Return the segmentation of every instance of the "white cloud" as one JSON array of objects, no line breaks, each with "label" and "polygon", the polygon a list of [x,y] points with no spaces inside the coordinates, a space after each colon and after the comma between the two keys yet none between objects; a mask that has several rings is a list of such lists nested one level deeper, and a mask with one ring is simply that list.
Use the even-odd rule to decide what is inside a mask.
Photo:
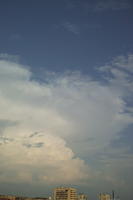
[{"label": "white cloud", "polygon": [[67,21],[68,22],[64,22],[62,25],[66,30],[76,35],[79,35],[80,33],[79,27],[75,24],[71,23]]},{"label": "white cloud", "polygon": [[133,55],[131,54],[127,55],[126,57],[124,56],[119,56],[114,59],[112,63],[113,65],[120,68],[133,73]]},{"label": "white cloud", "polygon": [[[106,65],[99,68],[99,70],[103,73],[105,73],[105,79],[109,80],[111,87],[115,89],[123,96],[128,95],[126,96],[132,95],[133,85],[132,77],[133,69],[133,55],[131,54],[130,54],[126,56],[119,56],[113,59],[111,63],[107,63]],[[110,79],[110,75],[112,76]]]},{"label": "white cloud", "polygon": [[[71,149],[67,147],[64,140],[59,137],[47,134],[41,133],[36,133],[38,134],[33,134],[22,137],[17,136],[13,140],[9,138],[5,138],[1,137],[1,144],[0,159],[1,165],[0,169],[2,173],[0,175],[0,182],[25,182],[34,183],[36,178],[36,182],[48,184],[63,183],[73,183],[77,181],[82,181],[87,178],[86,171],[88,174],[88,168],[83,161],[78,158],[74,158],[74,154]],[[67,176],[63,175],[67,174]],[[3,145],[2,143],[3,140]]]},{"label": "white cloud", "polygon": [[[126,127],[133,122],[133,118],[130,114],[124,112],[127,106],[124,100],[127,94],[127,86],[130,93],[131,87],[128,81],[127,72],[123,72],[123,67],[120,68],[117,60],[118,71],[116,73],[113,63],[109,65],[108,70],[115,75],[113,78],[108,78],[109,82],[105,85],[79,73],[66,73],[60,76],[55,74],[53,78],[43,77],[50,81],[39,84],[37,81],[32,79],[32,74],[28,68],[17,63],[3,60],[0,63],[0,112],[1,139],[0,146],[0,169],[2,172],[0,176],[1,183],[10,181],[19,182],[36,181],[41,182],[45,182],[53,184],[57,183],[72,184],[80,184],[96,176],[90,166],[83,161],[82,156],[92,156],[98,153],[104,149],[116,135]],[[101,71],[105,71],[104,66]]]}]

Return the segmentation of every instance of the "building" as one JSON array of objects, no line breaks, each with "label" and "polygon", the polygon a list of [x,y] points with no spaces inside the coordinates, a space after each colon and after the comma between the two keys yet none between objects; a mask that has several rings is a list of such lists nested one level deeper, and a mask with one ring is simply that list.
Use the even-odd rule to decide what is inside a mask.
[{"label": "building", "polygon": [[78,200],[87,200],[87,196],[84,194],[79,194],[78,196]]},{"label": "building", "polygon": [[111,200],[112,199],[110,194],[100,194],[99,196],[99,200]]},{"label": "building", "polygon": [[54,200],[78,200],[77,190],[74,188],[61,187],[59,188],[54,189]]},{"label": "building", "polygon": [[5,195],[0,195],[0,200],[15,200],[16,197],[15,196]]},{"label": "building", "polygon": [[0,200],[52,200],[46,197],[34,197],[36,198],[28,197],[14,196],[7,195],[9,196],[5,195],[0,195]]}]

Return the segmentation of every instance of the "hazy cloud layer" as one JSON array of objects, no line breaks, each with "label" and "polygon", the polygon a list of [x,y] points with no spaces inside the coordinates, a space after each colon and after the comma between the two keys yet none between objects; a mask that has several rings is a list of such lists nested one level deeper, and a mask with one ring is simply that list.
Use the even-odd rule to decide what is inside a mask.
[{"label": "hazy cloud layer", "polygon": [[130,5],[128,1],[124,0],[100,0],[102,1],[98,1],[94,7],[94,11],[99,11],[114,10],[122,10],[129,9],[130,7]]},{"label": "hazy cloud layer", "polygon": [[20,57],[17,55],[10,55],[6,53],[0,53],[0,59],[6,60],[7,61],[18,62]]},{"label": "hazy cloud layer", "polygon": [[130,1],[126,0],[97,0],[93,1],[79,0],[67,0],[69,1],[65,1],[68,9],[72,9],[71,10],[75,9],[79,9],[83,11],[83,12],[87,14],[88,13],[95,12],[99,12],[114,11],[118,11],[130,9],[131,7]]},{"label": "hazy cloud layer", "polygon": [[[132,99],[133,81],[132,83],[133,55],[128,55],[127,57],[121,56],[113,59],[113,61],[98,69],[102,77],[102,81],[96,81],[90,77],[83,75],[78,72],[73,72],[69,73],[48,75],[44,77],[44,82],[40,83],[32,79],[32,72],[26,67],[16,63],[2,59],[0,62],[0,151],[0,182],[38,182],[44,184],[88,184],[88,180],[95,185],[98,180],[116,185],[120,182],[119,187],[126,187],[127,180],[123,176],[119,176],[120,172],[129,169],[132,164],[132,154],[128,155],[126,146],[121,149],[112,149],[111,141],[118,138],[118,134],[122,131],[129,125],[133,123],[132,106],[127,104],[125,98]],[[97,162],[95,166],[90,162],[92,157],[97,157]],[[115,159],[113,154],[123,156],[123,159],[119,158]],[[121,168],[118,167],[121,162]],[[106,154],[102,152],[106,151]]]}]

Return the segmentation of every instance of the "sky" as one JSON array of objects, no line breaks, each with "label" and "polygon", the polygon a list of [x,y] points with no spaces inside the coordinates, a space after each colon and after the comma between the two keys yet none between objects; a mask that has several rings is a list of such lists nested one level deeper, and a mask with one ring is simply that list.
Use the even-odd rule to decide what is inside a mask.
[{"label": "sky", "polygon": [[77,188],[78,192],[82,192],[88,195],[91,200],[96,200],[99,193],[110,193],[114,190],[121,200],[131,200],[133,196],[132,186],[133,184],[133,130],[133,66],[133,2],[128,0],[29,0],[1,0],[0,3],[0,194],[7,194],[25,196],[48,196],[52,195],[53,188],[60,186],[71,186]]}]

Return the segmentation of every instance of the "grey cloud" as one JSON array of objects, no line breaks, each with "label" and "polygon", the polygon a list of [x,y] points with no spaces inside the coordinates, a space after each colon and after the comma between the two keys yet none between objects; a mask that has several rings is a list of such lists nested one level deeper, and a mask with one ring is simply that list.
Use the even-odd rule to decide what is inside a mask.
[{"label": "grey cloud", "polygon": [[13,138],[1,137],[0,138],[0,145],[7,144],[13,141],[15,140]]},{"label": "grey cloud", "polygon": [[98,12],[102,12],[110,10],[114,11],[125,10],[130,9],[131,7],[131,5],[129,1],[123,0],[101,0],[89,2],[85,0],[81,1],[82,0],[77,1],[73,0],[69,0],[71,1],[66,1],[67,8],[70,9],[81,9],[81,11],[87,14],[90,13],[95,12],[93,13]]},{"label": "grey cloud", "polygon": [[8,127],[17,125],[19,122],[17,121],[7,120],[9,119],[5,120],[7,119],[0,119],[0,133],[2,133],[4,129],[6,129]]},{"label": "grey cloud", "polygon": [[1,60],[5,60],[15,62],[19,62],[20,58],[20,56],[18,55],[10,55],[6,53],[0,53],[0,58]]},{"label": "grey cloud", "polygon": [[39,132],[36,132],[32,134],[28,137],[33,137],[39,134]]},{"label": "grey cloud", "polygon": [[[118,135],[116,139],[111,142],[111,146],[116,149],[118,148],[125,149],[125,154],[127,157],[127,154],[132,154],[133,152],[133,141],[132,143],[133,139],[133,135],[132,132],[133,128],[133,124],[129,126],[124,130],[120,133]],[[126,135],[125,133],[126,131]]]},{"label": "grey cloud", "polygon": [[40,143],[28,144],[22,144],[28,148],[40,148],[45,144],[42,142],[38,142]]},{"label": "grey cloud", "polygon": [[98,1],[94,7],[94,11],[99,11],[114,10],[120,10],[129,9],[130,7],[130,3],[129,5],[128,1],[122,0],[104,0],[102,1]]}]

